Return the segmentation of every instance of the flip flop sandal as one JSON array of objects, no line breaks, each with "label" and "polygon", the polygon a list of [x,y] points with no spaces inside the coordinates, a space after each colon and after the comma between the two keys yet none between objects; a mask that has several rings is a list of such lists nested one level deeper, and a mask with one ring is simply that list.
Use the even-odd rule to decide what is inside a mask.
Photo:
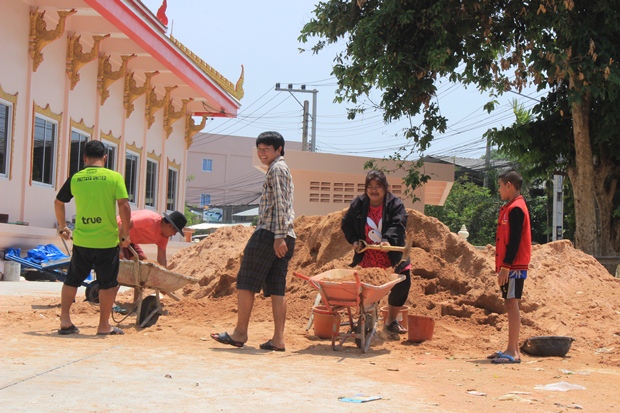
[{"label": "flip flop sandal", "polygon": [[273,345],[271,340],[268,340],[268,341],[262,344],[260,344],[259,348],[263,350],[274,351],[283,352],[285,351],[285,347],[278,347],[274,345]]},{"label": "flip flop sandal", "polygon": [[57,331],[59,335],[64,335],[75,334],[79,333],[79,330],[75,325],[71,325],[70,327],[58,329]]},{"label": "flip flop sandal", "polygon": [[491,360],[494,359],[503,354],[503,352],[498,350],[498,351],[495,352],[486,356],[486,358]]},{"label": "flip flop sandal", "polygon": [[238,348],[243,347],[245,343],[240,341],[233,340],[227,332],[223,332],[225,333],[214,333],[210,335],[211,338],[220,343],[230,345]]},{"label": "flip flop sandal", "polygon": [[124,335],[124,331],[120,328],[116,327],[112,327],[114,328],[109,332],[105,333],[99,332],[97,334],[98,336],[117,335]]},{"label": "flip flop sandal", "polygon": [[520,359],[516,359],[508,354],[502,353],[495,358],[491,360],[491,363],[498,364],[518,364],[522,361]]}]

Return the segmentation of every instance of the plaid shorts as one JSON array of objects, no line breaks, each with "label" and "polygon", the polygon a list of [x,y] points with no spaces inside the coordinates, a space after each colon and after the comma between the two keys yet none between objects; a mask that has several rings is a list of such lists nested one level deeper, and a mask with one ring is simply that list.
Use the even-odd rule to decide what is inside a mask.
[{"label": "plaid shorts", "polygon": [[284,296],[286,287],[286,277],[288,270],[288,264],[294,252],[295,242],[295,238],[287,236],[285,241],[289,250],[284,257],[280,259],[276,257],[273,247],[274,239],[274,235],[271,231],[260,229],[253,233],[244,250],[241,266],[237,276],[237,289],[242,290],[248,290],[258,294],[262,288],[265,298],[271,295]]}]

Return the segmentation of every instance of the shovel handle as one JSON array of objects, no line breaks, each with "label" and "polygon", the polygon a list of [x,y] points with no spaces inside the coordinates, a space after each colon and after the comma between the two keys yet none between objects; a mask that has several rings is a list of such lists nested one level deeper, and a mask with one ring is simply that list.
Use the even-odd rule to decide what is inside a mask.
[{"label": "shovel handle", "polygon": [[407,247],[399,246],[384,246],[377,244],[369,244],[363,240],[359,240],[358,243],[362,245],[354,250],[358,253],[365,252],[363,251],[369,250],[392,251],[406,252],[405,251]]}]

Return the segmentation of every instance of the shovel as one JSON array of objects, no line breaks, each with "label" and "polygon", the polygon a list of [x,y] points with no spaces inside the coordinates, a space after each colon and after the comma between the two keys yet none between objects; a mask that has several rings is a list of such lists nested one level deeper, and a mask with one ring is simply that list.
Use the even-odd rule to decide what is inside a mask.
[{"label": "shovel", "polygon": [[407,241],[405,246],[385,246],[378,244],[369,244],[363,240],[359,240],[358,242],[360,246],[354,251],[358,253],[363,252],[367,250],[378,250],[386,252],[387,251],[394,251],[403,252],[403,255],[408,255],[411,248],[412,243],[411,239],[407,240]]}]

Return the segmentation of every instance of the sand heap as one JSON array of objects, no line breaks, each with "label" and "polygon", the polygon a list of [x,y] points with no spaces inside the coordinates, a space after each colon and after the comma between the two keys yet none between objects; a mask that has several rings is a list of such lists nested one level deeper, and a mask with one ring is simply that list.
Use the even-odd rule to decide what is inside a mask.
[{"label": "sand heap", "polygon": [[[432,345],[447,349],[459,343],[462,349],[496,345],[489,337],[494,337],[503,343],[507,334],[507,322],[494,271],[494,246],[477,249],[452,232],[436,219],[410,209],[406,235],[414,240],[410,255],[412,266],[412,285],[407,305],[411,307],[409,313],[432,316],[436,321],[436,332]],[[522,302],[522,339],[538,335],[567,335],[577,339],[572,349],[597,352],[610,363],[620,365],[617,355],[620,344],[620,280],[614,278],[594,258],[575,249],[569,240],[534,246],[531,266]],[[244,246],[254,229],[236,226],[220,229],[199,243],[181,251],[169,261],[173,271],[198,278],[199,283],[184,287],[185,298],[200,301],[196,311],[207,311],[209,305],[233,309],[236,303],[235,282]],[[317,292],[305,281],[294,276],[295,272],[311,276],[336,268],[348,268],[354,252],[339,229],[343,211],[323,216],[303,216],[296,219],[295,228],[298,237],[294,256],[290,263],[287,295],[289,304],[289,324],[305,324]],[[270,319],[270,306],[258,306],[256,310],[260,319]],[[182,312],[191,312],[187,305]]]}]

